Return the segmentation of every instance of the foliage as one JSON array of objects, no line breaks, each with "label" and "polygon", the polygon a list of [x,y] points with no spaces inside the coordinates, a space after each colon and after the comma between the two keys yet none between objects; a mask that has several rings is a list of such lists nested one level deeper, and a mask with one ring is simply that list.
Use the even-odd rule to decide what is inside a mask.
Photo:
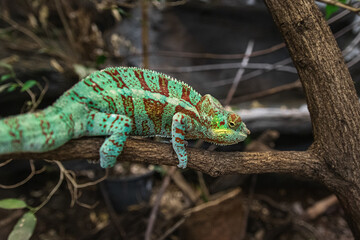
[{"label": "foliage", "polygon": [[28,207],[29,211],[25,212],[15,225],[12,231],[8,237],[8,240],[19,240],[17,239],[27,240],[31,237],[35,228],[37,220],[35,215],[34,214],[36,210],[27,205],[24,201],[23,201],[19,199],[9,198],[8,199],[4,199],[0,200],[0,208],[7,209],[23,209]]},{"label": "foliage", "polygon": [[[14,92],[17,88],[21,92],[25,92],[30,96],[31,100],[26,102],[24,111],[28,111],[31,112],[35,110],[40,103],[47,89],[47,86],[43,87],[35,80],[31,79],[27,80],[24,82],[20,81],[17,77],[15,72],[13,68],[10,64],[3,62],[5,61],[0,61],[0,68],[1,68],[5,69],[6,73],[0,76],[0,93],[6,90],[8,92]],[[35,93],[30,89],[36,85],[41,92],[38,97],[37,97]]]},{"label": "foliage", "polygon": [[6,199],[4,199],[0,200],[0,208],[7,209],[19,209],[26,208],[27,206],[27,204],[22,200],[10,198]]},{"label": "foliage", "polygon": [[20,239],[25,240],[30,239],[33,233],[37,220],[33,212],[29,211],[28,211],[21,217],[10,234],[8,238],[8,240],[16,240]]},{"label": "foliage", "polygon": [[[326,19],[328,19],[332,16],[331,15],[338,11],[339,7],[334,5],[327,4],[325,10],[325,15]],[[347,0],[337,0],[342,3],[347,3]]]}]

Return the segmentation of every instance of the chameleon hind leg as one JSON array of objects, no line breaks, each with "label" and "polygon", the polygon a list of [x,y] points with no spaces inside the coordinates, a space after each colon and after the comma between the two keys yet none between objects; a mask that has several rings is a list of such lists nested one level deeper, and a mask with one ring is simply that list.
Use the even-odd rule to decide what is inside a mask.
[{"label": "chameleon hind leg", "polygon": [[124,144],[130,133],[132,128],[132,122],[130,118],[126,116],[117,114],[111,114],[93,111],[89,113],[89,117],[87,125],[87,135],[92,136],[111,135],[103,143],[100,149],[100,166],[104,168],[114,167],[117,157],[121,154]]},{"label": "chameleon hind leg", "polygon": [[180,168],[186,168],[187,164],[187,159],[188,159],[185,147],[186,143],[185,139],[186,131],[187,131],[193,128],[191,121],[188,116],[182,113],[177,113],[173,116],[172,121],[172,142],[173,148],[176,153],[179,160],[179,164],[177,166]]}]

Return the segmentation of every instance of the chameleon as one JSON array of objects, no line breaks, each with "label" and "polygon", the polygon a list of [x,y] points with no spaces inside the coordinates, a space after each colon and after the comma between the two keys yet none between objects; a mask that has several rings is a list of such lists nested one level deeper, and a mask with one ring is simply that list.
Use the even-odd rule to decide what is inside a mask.
[{"label": "chameleon", "polygon": [[244,140],[250,132],[239,115],[232,111],[226,110],[217,99],[208,94],[202,96],[187,84],[172,77],[155,71],[133,67],[110,67],[93,73],[81,80],[54,102],[51,106],[33,113],[28,113],[7,117],[0,120],[0,154],[23,152],[44,152],[56,149],[70,140],[84,136],[108,136],[100,148],[100,167],[107,168],[114,166],[117,158],[121,153],[128,136],[157,136],[171,138],[172,145],[179,161],[178,168],[186,168],[188,159],[185,147],[188,139],[201,139],[208,142],[220,145],[226,145],[235,144]]}]

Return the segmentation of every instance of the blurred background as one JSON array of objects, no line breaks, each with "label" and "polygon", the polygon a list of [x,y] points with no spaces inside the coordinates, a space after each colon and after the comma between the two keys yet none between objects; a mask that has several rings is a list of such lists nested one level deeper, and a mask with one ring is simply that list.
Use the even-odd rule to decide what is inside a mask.
[{"label": "blurred background", "polygon": [[[165,73],[185,82],[202,94],[209,93],[240,114],[252,133],[244,143],[225,147],[217,147],[198,141],[189,142],[189,146],[219,151],[253,151],[306,150],[312,143],[311,123],[300,81],[280,35],[262,0],[181,0],[177,1],[155,0],[124,1],[118,0],[0,0],[0,117],[34,111],[50,105],[65,91],[93,71],[111,66],[134,66],[148,68]],[[50,162],[25,160],[0,164],[0,199],[13,198],[25,201],[28,206],[38,209],[34,212],[37,220],[31,239],[280,239],[353,239],[336,198],[320,184],[291,176],[275,174],[222,176],[215,178],[190,169],[180,170],[172,167],[119,163],[108,174],[107,180],[101,182],[104,170],[86,161]],[[360,91],[360,17],[352,12],[318,2],[319,6],[327,20],[342,51],[357,90]],[[0,239],[5,239],[26,211],[22,209],[12,210],[0,209]]]}]

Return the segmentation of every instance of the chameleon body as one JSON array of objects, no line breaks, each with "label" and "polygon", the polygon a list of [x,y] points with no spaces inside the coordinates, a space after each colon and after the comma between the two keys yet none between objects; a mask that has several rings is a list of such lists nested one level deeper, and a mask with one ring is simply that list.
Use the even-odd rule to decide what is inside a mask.
[{"label": "chameleon body", "polygon": [[186,84],[164,74],[149,70],[130,67],[116,67],[97,71],[82,80],[67,91],[52,105],[41,111],[14,116],[0,120],[0,154],[19,152],[45,152],[59,147],[71,139],[86,136],[97,136],[104,135],[109,136],[100,148],[100,165],[105,168],[113,166],[122,150],[128,135],[145,136],[158,136],[171,138],[173,147],[179,159],[178,167],[185,168],[187,164],[187,156],[185,148],[186,139],[202,139],[209,142],[222,145],[234,144],[244,140],[250,132],[237,114],[233,112],[225,110],[218,100],[209,95],[202,96]]}]

